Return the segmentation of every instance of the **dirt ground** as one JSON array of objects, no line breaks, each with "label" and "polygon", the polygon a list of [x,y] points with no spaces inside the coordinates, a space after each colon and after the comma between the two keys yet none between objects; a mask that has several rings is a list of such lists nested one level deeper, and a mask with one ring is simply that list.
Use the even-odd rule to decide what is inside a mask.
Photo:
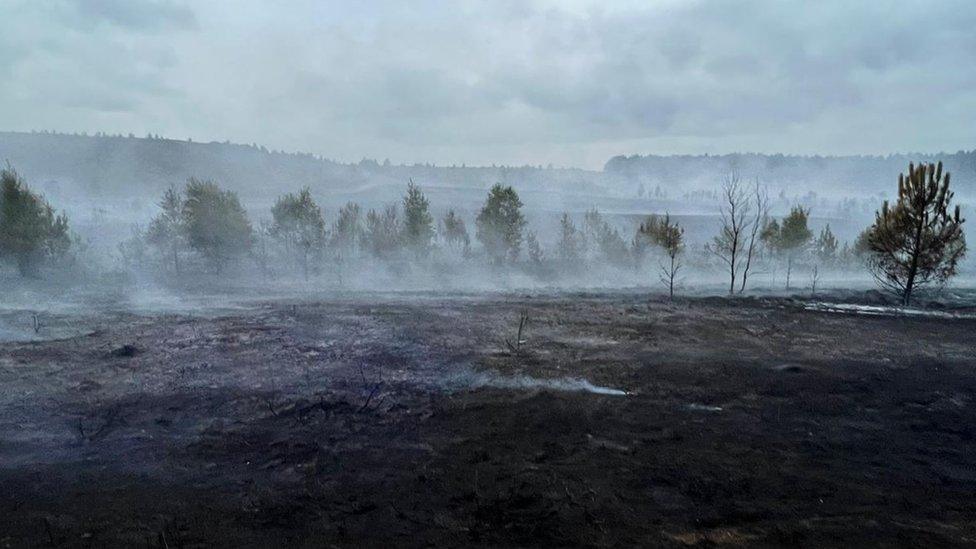
[{"label": "dirt ground", "polygon": [[[349,296],[310,303],[281,301],[211,314],[95,314],[49,319],[50,324],[71,324],[84,334],[59,340],[0,344],[0,547],[421,546],[679,546],[696,545],[913,546],[976,545],[976,344],[976,319],[895,317],[806,310],[793,299],[690,299],[673,302],[635,294],[557,295]],[[528,318],[520,345],[516,334],[521,312]]]}]

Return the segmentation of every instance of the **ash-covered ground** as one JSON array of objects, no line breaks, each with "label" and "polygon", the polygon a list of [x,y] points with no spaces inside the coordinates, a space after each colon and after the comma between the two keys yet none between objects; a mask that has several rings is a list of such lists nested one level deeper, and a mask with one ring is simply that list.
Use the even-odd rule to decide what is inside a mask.
[{"label": "ash-covered ground", "polygon": [[[82,307],[34,317],[29,311],[0,310],[8,333],[0,351],[0,546],[102,547],[321,546],[682,546],[694,544],[900,546],[971,545],[976,543],[976,344],[972,308],[911,316],[883,309],[841,308],[786,298],[684,298],[672,302],[634,292],[596,294],[350,295],[159,312]],[[516,332],[523,313],[526,318],[521,343]]]}]

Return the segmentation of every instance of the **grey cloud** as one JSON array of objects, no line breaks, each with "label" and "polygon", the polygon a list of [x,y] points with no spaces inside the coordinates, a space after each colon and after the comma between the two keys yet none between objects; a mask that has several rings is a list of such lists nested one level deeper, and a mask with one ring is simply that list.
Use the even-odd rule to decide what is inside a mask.
[{"label": "grey cloud", "polygon": [[[298,0],[282,5],[246,0],[183,4],[170,1],[66,0],[51,18],[51,8],[24,7],[15,18],[14,30],[0,38],[0,69],[18,78],[12,89],[0,90],[0,117],[16,108],[18,121],[31,109],[60,114],[61,129],[159,133],[266,143],[269,147],[308,150],[348,159],[382,155],[405,161],[555,162],[573,164],[579,151],[652,152],[632,147],[653,146],[655,152],[727,151],[745,147],[788,152],[870,152],[968,147],[957,138],[973,134],[964,124],[976,115],[976,105],[969,99],[976,76],[975,6],[964,2],[902,3],[897,10],[874,3],[729,0],[655,3],[585,0],[467,1],[455,3],[325,2]],[[893,113],[916,130],[912,132],[891,131]],[[57,81],[58,92],[38,93],[32,104],[29,91],[49,89]],[[945,117],[923,127],[926,111]],[[125,120],[99,113],[127,111]],[[926,40],[913,36],[928,28]]]},{"label": "grey cloud", "polygon": [[196,19],[192,10],[188,7],[169,0],[69,0],[79,16],[78,23],[84,25],[103,23],[125,29],[140,31],[156,31],[170,29],[188,29],[196,27]]}]

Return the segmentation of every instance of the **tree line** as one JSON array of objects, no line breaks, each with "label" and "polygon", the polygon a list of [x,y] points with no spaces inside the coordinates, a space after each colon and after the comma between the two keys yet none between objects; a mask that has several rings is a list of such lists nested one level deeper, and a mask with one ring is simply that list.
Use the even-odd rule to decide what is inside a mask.
[{"label": "tree line", "polygon": [[[410,180],[401,202],[366,211],[352,201],[341,208],[330,226],[308,188],[279,196],[272,208],[270,220],[253,225],[237,194],[212,182],[192,178],[180,189],[170,188],[160,197],[158,214],[119,245],[119,255],[128,267],[140,268],[153,261],[178,275],[201,265],[219,274],[229,265],[249,257],[266,275],[285,266],[307,280],[330,266],[340,271],[343,265],[368,258],[386,261],[427,261],[435,254],[465,260],[481,259],[492,266],[519,265],[538,275],[557,275],[593,262],[621,267],[651,268],[673,297],[689,257],[682,226],[669,215],[648,215],[628,241],[596,208],[586,212],[579,227],[569,214],[561,215],[555,248],[547,251],[527,225],[522,203],[513,186],[493,185],[474,220],[474,238],[481,246],[476,255],[464,218],[453,209],[436,221],[423,190]],[[966,250],[959,207],[951,205],[950,175],[939,164],[913,165],[899,177],[897,200],[882,205],[873,222],[853,243],[841,246],[828,225],[816,236],[808,226],[810,210],[797,205],[779,219],[770,215],[766,191],[757,181],[749,186],[732,170],[721,185],[721,229],[702,251],[726,269],[729,294],[744,292],[760,261],[783,264],[787,290],[791,287],[797,262],[813,263],[813,285],[820,266],[864,264],[882,287],[898,295],[906,305],[918,289],[946,284],[955,274]],[[0,171],[0,261],[13,264],[24,277],[38,276],[42,266],[64,264],[74,244],[65,213],[58,214],[43,196],[31,190],[11,166]]]}]

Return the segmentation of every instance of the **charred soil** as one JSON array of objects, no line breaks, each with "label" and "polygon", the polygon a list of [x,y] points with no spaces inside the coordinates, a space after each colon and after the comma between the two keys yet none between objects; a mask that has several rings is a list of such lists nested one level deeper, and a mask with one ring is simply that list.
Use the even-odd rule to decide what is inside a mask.
[{"label": "charred soil", "polygon": [[159,547],[307,546],[744,545],[971,545],[976,543],[976,319],[869,315],[810,310],[790,299],[694,299],[669,302],[637,295],[562,294],[435,297],[347,297],[309,303],[280,301],[213,315],[88,315],[84,334],[57,340],[0,344],[0,546],[136,546]]}]

